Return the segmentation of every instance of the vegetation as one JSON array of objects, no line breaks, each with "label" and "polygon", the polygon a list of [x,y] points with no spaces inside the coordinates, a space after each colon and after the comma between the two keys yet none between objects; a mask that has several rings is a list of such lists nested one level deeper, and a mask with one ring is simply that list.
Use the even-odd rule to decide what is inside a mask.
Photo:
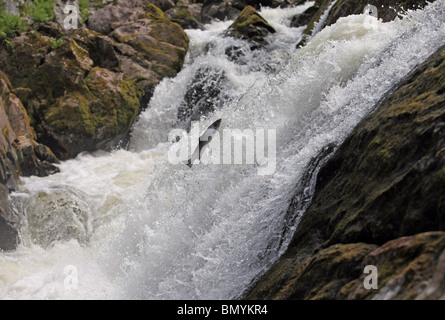
[{"label": "vegetation", "polygon": [[58,38],[60,39],[56,39],[52,37],[49,40],[51,44],[51,50],[55,50],[61,46],[64,41],[64,37]]},{"label": "vegetation", "polygon": [[25,10],[25,14],[31,18],[34,23],[41,24],[53,20],[54,16],[54,10],[55,0],[35,0],[34,2],[26,6]]},{"label": "vegetation", "polygon": [[89,13],[88,6],[89,8],[89,0],[80,0],[79,3],[79,8],[81,16],[81,23],[83,23],[88,19]]},{"label": "vegetation", "polygon": [[14,37],[18,33],[26,29],[26,24],[24,20],[17,16],[7,14],[5,9],[3,0],[0,0],[0,42],[8,44],[10,39]]}]

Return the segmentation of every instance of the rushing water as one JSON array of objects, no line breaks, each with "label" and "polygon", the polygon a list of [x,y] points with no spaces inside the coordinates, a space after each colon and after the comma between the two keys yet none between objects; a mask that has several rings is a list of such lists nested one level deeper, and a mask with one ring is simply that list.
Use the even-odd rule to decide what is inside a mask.
[{"label": "rushing water", "polygon": [[[445,42],[445,4],[439,0],[422,11],[409,14],[405,19],[384,23],[366,15],[349,16],[318,32],[304,48],[296,50],[295,46],[301,38],[302,28],[288,28],[293,14],[304,11],[310,4],[290,9],[264,9],[260,12],[278,32],[266,38],[270,44],[266,50],[251,51],[245,43],[221,36],[231,21],[213,23],[204,30],[186,30],[191,40],[189,53],[183,69],[174,79],[166,79],[158,85],[148,108],[141,115],[134,127],[128,150],[84,154],[60,164],[60,173],[44,178],[28,177],[10,198],[21,221],[21,244],[15,252],[0,253],[0,298],[18,299],[231,299],[239,297],[250,283],[273,263],[284,250],[299,220],[299,216],[288,218],[287,208],[311,160],[328,144],[338,145],[356,125],[392,87]],[[196,165],[191,168],[170,162],[169,153],[173,145],[168,134],[175,128],[186,128],[200,116],[177,119],[184,107],[184,97],[196,81],[203,81],[206,92],[217,88],[207,104],[217,108],[201,119],[205,125],[222,118],[222,129],[262,129],[276,131],[276,163],[268,175],[259,174],[259,163],[239,165],[222,164]],[[235,49],[238,59],[228,57],[227,48]],[[288,220],[295,223],[283,233]]]}]

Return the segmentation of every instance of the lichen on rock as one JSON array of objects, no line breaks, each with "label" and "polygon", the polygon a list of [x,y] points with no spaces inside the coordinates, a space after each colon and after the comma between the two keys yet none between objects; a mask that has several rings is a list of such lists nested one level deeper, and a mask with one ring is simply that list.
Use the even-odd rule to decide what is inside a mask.
[{"label": "lichen on rock", "polygon": [[[445,99],[445,47],[442,47],[423,64],[410,74],[379,104],[374,112],[360,122],[333,155],[319,171],[313,199],[301,220],[287,251],[271,269],[246,294],[247,299],[295,298],[300,299],[437,299],[445,295],[443,272],[445,265],[444,251],[445,211],[445,174],[445,111],[444,107]],[[339,258],[339,254],[328,254],[332,249],[360,243],[375,245],[376,249],[364,255],[362,251],[356,260],[347,267],[352,270],[363,269],[368,264],[377,266],[381,284],[377,290],[363,290],[363,274],[348,279],[335,273],[337,269],[333,263]],[[328,279],[304,276],[323,270],[333,276]],[[311,288],[319,288],[323,294],[311,292]],[[309,263],[317,261],[321,264]]]},{"label": "lichen on rock", "polygon": [[275,33],[276,32],[274,28],[251,6],[246,6],[240,14],[230,26],[226,32],[226,35],[239,39],[247,40],[255,45],[255,47],[264,45],[268,44],[267,40],[264,38],[271,33]]}]

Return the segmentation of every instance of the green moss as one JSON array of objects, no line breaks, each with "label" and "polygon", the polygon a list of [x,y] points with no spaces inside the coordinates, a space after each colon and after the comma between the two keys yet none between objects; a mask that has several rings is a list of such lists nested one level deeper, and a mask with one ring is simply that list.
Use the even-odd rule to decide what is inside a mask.
[{"label": "green moss", "polygon": [[71,132],[91,137],[95,133],[97,124],[89,109],[89,101],[81,94],[75,92],[61,98],[56,102],[54,107],[50,108],[44,118],[51,127],[60,132],[67,133]]},{"label": "green moss", "polygon": [[89,4],[90,6],[89,0],[79,0],[79,8],[81,16],[81,23],[83,23],[87,21],[88,20],[89,12]]},{"label": "green moss", "polygon": [[117,118],[118,126],[122,132],[128,131],[135,120],[139,110],[140,100],[142,97],[142,91],[138,87],[133,80],[129,79],[124,79],[119,86],[122,92],[123,100],[121,106],[117,111]]},{"label": "green moss", "polygon": [[237,30],[246,28],[247,27],[252,25],[265,27],[265,28],[271,32],[275,32],[274,28],[251,6],[246,6],[243,10],[238,17],[229,28]]},{"label": "green moss", "polygon": [[145,9],[144,7],[145,13],[145,17],[148,17],[146,18],[154,20],[161,19],[166,19],[166,18],[162,10],[154,5],[150,3],[147,1],[145,1]]}]

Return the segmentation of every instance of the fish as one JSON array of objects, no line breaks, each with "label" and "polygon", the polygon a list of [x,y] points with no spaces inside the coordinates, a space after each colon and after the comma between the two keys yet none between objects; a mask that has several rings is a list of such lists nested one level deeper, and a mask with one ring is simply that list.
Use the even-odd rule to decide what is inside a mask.
[{"label": "fish", "polygon": [[192,167],[196,160],[200,160],[201,158],[202,153],[207,145],[212,141],[213,136],[216,131],[218,131],[221,125],[222,119],[218,119],[209,126],[204,133],[200,136],[198,145],[190,159],[187,160],[186,163],[187,166]]}]

